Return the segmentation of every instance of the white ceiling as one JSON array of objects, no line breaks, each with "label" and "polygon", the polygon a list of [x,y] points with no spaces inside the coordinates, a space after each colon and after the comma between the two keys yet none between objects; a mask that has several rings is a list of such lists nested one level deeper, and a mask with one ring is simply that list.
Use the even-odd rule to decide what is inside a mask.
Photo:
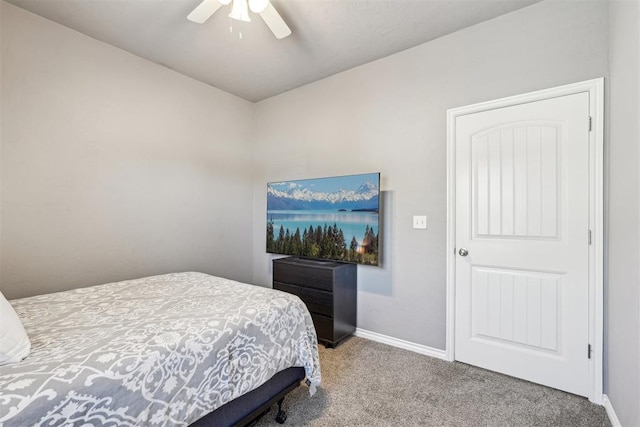
[{"label": "white ceiling", "polygon": [[272,0],[275,6],[292,30],[292,36],[277,41],[259,16],[251,13],[252,23],[233,22],[234,32],[230,32],[230,6],[221,7],[215,15],[202,25],[189,22],[185,17],[201,0],[6,0],[11,3],[97,39],[251,101],[258,101],[425,42],[527,6],[541,0]]}]

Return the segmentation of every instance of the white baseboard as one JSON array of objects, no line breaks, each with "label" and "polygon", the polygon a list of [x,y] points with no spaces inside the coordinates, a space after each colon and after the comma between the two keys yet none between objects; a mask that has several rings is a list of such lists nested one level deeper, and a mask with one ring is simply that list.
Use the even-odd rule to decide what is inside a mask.
[{"label": "white baseboard", "polygon": [[603,397],[603,405],[609,418],[612,425],[612,427],[622,427],[622,426],[616,414],[611,402],[606,394],[604,394]]},{"label": "white baseboard", "polygon": [[414,352],[443,360],[448,360],[446,356],[446,351],[430,347],[399,339],[385,335],[359,328],[357,328],[354,334],[355,336],[367,339]]}]

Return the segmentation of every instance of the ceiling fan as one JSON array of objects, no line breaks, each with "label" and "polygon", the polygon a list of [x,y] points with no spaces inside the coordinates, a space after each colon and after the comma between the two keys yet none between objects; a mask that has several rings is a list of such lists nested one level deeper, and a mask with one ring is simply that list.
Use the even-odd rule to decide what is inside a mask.
[{"label": "ceiling fan", "polygon": [[204,0],[186,17],[190,21],[201,24],[208,20],[221,6],[233,3],[231,12],[228,16],[234,19],[246,22],[250,22],[251,20],[248,13],[248,9],[255,13],[260,15],[277,39],[285,38],[291,34],[291,30],[274,7],[269,0]]}]

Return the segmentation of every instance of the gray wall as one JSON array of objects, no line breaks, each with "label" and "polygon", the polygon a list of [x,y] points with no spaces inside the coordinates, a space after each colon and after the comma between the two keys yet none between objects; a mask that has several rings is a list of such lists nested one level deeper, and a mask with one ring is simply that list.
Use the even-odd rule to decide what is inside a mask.
[{"label": "gray wall", "polygon": [[250,125],[254,106],[250,103],[2,2],[2,106],[1,229],[0,289],[9,299],[116,280],[174,271],[199,270],[250,282],[250,266],[247,249],[252,242]]},{"label": "gray wall", "polygon": [[608,157],[608,193],[609,197],[608,222],[607,287],[606,346],[607,350],[605,384],[606,391],[623,426],[640,426],[640,167],[640,71],[640,4],[636,1],[613,0],[609,6],[609,64],[610,68],[608,116],[609,120]]},{"label": "gray wall", "polygon": [[[381,237],[383,244],[383,267],[359,266],[358,327],[438,349],[445,348],[446,129],[446,109],[468,104],[603,76],[607,75],[607,3],[599,1],[587,2],[543,2],[374,62],[367,64],[259,103],[255,116],[254,189],[254,282],[264,285],[271,284],[270,257],[265,250],[266,185],[268,181],[376,171],[382,172],[384,228]],[[414,214],[427,214],[429,228],[425,231],[411,229]]]}]

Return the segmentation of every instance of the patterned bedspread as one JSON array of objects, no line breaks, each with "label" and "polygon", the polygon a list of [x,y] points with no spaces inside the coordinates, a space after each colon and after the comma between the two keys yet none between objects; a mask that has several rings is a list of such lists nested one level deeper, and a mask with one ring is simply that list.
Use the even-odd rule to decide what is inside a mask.
[{"label": "patterned bedspread", "polygon": [[21,363],[0,367],[0,425],[11,426],[115,425],[120,426],[181,426],[190,424],[220,406],[264,383],[276,373],[291,366],[304,366],[312,391],[321,380],[315,329],[307,309],[297,297],[281,292],[198,273],[176,273],[15,300],[11,301],[23,322],[32,344],[31,354]]}]

